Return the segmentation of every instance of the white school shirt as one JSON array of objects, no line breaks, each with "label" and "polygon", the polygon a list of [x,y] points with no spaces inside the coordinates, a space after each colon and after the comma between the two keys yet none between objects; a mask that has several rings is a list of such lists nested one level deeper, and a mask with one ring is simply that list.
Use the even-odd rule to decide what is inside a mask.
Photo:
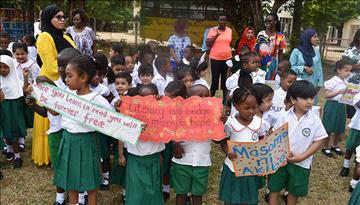
[{"label": "white school shirt", "polygon": [[[324,82],[324,86],[325,90],[329,90],[332,91],[346,89],[347,87],[347,81],[345,80],[340,79],[338,76],[335,76],[330,79]],[[342,95],[343,94],[339,94],[339,95],[333,97],[329,100],[339,101],[341,99]]]},{"label": "white school shirt", "polygon": [[265,84],[265,82],[266,72],[260,69],[256,69],[258,70],[254,72],[250,72],[252,73],[250,74],[252,78],[253,82],[253,84],[256,83],[260,83]]},{"label": "white school shirt", "polygon": [[[238,112],[235,108],[235,107],[231,101],[231,105],[230,116],[231,116]],[[240,87],[236,86],[230,91],[229,96],[232,96],[234,92],[237,88],[238,88]]]},{"label": "white school shirt", "polygon": [[166,78],[165,78],[158,73],[159,74],[155,75],[152,81],[152,83],[153,83],[157,86],[159,94],[163,96],[164,94],[165,89],[168,84],[173,81],[173,78],[168,75],[166,75]]},{"label": "white school shirt", "polygon": [[[62,116],[61,121],[62,128],[72,133],[86,133],[95,131],[96,130],[87,127],[82,124],[77,122],[77,121],[71,119],[64,116]],[[92,102],[106,108],[111,109],[113,108],[111,106],[106,99],[99,94],[95,92],[91,92],[91,93],[84,95],[78,95],[78,97],[79,97]],[[70,92],[76,95],[76,91],[69,90],[67,87],[66,91]]]},{"label": "white school shirt", "polygon": [[194,81],[193,85],[203,85],[207,87],[209,90],[210,88],[210,87],[207,82],[207,81],[202,78],[198,78],[200,79]]},{"label": "white school shirt", "polygon": [[[62,129],[61,122],[61,115],[57,115],[55,116],[53,115],[49,112],[47,112],[47,116],[49,120],[49,130],[47,132],[48,135],[52,133],[53,133],[57,132]],[[63,90],[65,90],[67,87],[63,81],[62,81],[60,77],[57,81],[54,81],[57,87]]]},{"label": "white school shirt", "polygon": [[95,87],[94,87],[90,85],[90,89],[91,91],[101,95],[105,97],[108,96],[109,96],[110,92],[109,88],[106,86],[100,83]]},{"label": "white school shirt", "polygon": [[211,140],[208,140],[200,142],[195,141],[185,142],[181,142],[181,146],[183,147],[184,151],[182,158],[178,159],[174,157],[173,156],[172,161],[178,164],[193,166],[211,166],[211,159],[210,155],[211,147]]},{"label": "white school shirt", "polygon": [[359,130],[360,132],[360,108],[358,108],[355,104],[360,101],[360,93],[356,94],[353,100],[354,106],[356,110],[356,112],[354,116],[353,116],[348,126],[349,127],[353,129]]},{"label": "white school shirt", "polygon": [[125,143],[128,152],[135,155],[140,156],[146,156],[154,154],[160,152],[165,149],[165,144],[162,142],[154,143],[156,142],[145,142],[139,139],[137,143],[134,145],[129,143]]},{"label": "white school shirt", "polygon": [[[28,59],[28,61],[24,63],[21,63],[21,64],[16,61],[16,58],[14,61],[14,65],[18,75],[20,81],[24,82],[23,71],[25,68],[29,69],[30,73],[29,72],[30,76],[29,77],[32,82],[34,82],[37,77],[39,76],[40,72],[40,68],[36,62],[32,60]],[[30,81],[29,83],[31,83]]]},{"label": "white school shirt", "polygon": [[[232,141],[241,142],[258,142],[259,140],[259,136],[265,136],[266,132],[269,127],[262,119],[255,115],[251,123],[247,126],[242,125],[236,118],[238,114],[236,113],[227,119],[227,121],[225,124],[225,133],[228,138]],[[233,164],[231,160],[227,157],[226,156],[225,163],[232,172],[234,172]]]},{"label": "white school shirt", "polygon": [[36,62],[37,54],[37,50],[35,46],[30,46],[26,47],[28,48],[28,56],[27,54],[28,59],[29,59]]},{"label": "white school shirt", "polygon": [[132,70],[134,71],[130,73],[131,77],[132,77],[132,81],[131,85],[132,87],[136,87],[139,82],[140,84],[140,80],[138,76],[138,71]]},{"label": "white school shirt", "polygon": [[[227,89],[227,90],[231,90],[237,87],[238,85],[238,81],[240,73],[240,69],[233,74],[227,79],[225,84]],[[261,83],[265,84],[265,80],[266,72],[260,69],[257,69],[257,71],[249,73],[252,78],[253,83]]]},{"label": "white school shirt", "polygon": [[[328,136],[319,116],[318,116],[311,110],[304,114],[299,121],[294,112],[294,107],[292,107],[279,118],[274,127],[276,129],[280,127],[287,122],[288,124],[289,141],[290,151],[296,154],[300,155],[304,153],[314,141],[321,140],[328,137]],[[313,156],[311,156],[306,159],[302,161],[294,164],[296,164],[306,169],[310,169],[312,162]]]}]

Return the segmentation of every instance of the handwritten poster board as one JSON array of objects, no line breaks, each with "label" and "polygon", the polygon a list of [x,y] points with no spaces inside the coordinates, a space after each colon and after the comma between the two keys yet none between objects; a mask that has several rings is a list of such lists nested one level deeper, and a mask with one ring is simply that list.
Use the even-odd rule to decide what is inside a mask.
[{"label": "handwritten poster board", "polygon": [[348,83],[347,85],[347,89],[345,94],[343,94],[339,102],[344,104],[353,105],[353,102],[354,96],[360,92],[360,85],[351,83]]},{"label": "handwritten poster board", "polygon": [[228,141],[228,147],[231,151],[237,155],[237,158],[233,160],[233,163],[236,176],[242,176],[265,175],[275,173],[278,168],[287,164],[286,160],[290,152],[289,150],[288,131],[288,124],[286,123],[278,129],[271,134],[271,135],[260,141],[255,143],[251,142],[240,142]]},{"label": "handwritten poster board", "polygon": [[137,142],[143,126],[143,122],[133,118],[129,117],[95,104],[69,92],[60,89],[47,83],[41,84],[33,85],[33,89],[32,96],[41,103],[40,104],[57,112],[64,116],[83,124],[85,126],[98,131],[114,138],[134,144]]},{"label": "handwritten poster board", "polygon": [[133,97],[123,96],[120,108],[120,112],[124,114],[140,120],[146,123],[146,130],[140,135],[140,139],[144,141],[161,142],[168,142],[172,140],[179,141],[203,141],[208,139],[219,140],[223,139],[225,136],[223,123],[219,120],[222,113],[222,100],[219,98],[201,98],[196,96],[186,99],[179,97],[174,99],[164,96],[162,99],[158,100],[153,96],[147,96],[143,97],[137,96]]}]

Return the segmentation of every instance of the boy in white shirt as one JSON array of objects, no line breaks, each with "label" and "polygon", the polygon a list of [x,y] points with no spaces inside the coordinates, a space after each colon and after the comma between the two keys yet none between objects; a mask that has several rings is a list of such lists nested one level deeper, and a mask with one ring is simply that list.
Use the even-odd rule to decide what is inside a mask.
[{"label": "boy in white shirt", "polygon": [[166,56],[158,56],[155,61],[155,67],[157,68],[158,72],[154,77],[152,80],[152,84],[153,83],[157,86],[159,94],[163,96],[166,87],[172,80],[173,82],[173,78],[168,75],[172,72],[170,71],[172,71],[170,63],[170,58]]},{"label": "boy in white shirt", "polygon": [[325,129],[321,122],[320,118],[315,114],[311,110],[316,93],[316,89],[310,82],[301,80],[293,83],[288,90],[288,94],[290,95],[293,107],[281,116],[276,123],[274,127],[275,129],[281,127],[283,124],[288,123],[289,133],[289,144],[291,152],[289,158],[287,159],[288,163],[287,165],[278,169],[274,174],[269,177],[270,205],[277,205],[280,191],[286,187],[289,193],[287,199],[288,205],[296,205],[298,197],[303,197],[307,195],[311,163],[312,163],[313,154],[319,150],[323,143],[324,139],[328,137]]}]

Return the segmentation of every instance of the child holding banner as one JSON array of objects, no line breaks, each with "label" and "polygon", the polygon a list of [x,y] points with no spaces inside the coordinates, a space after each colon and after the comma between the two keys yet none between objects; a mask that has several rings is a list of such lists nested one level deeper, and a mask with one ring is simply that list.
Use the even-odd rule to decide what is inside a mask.
[{"label": "child holding banner", "polygon": [[0,126],[3,132],[3,138],[5,139],[7,147],[6,160],[10,161],[14,160],[13,163],[14,168],[21,168],[23,162],[20,156],[20,149],[18,139],[26,135],[26,125],[24,115],[23,83],[20,81],[17,73],[14,66],[14,59],[7,55],[0,55],[0,96],[3,96],[0,102]]},{"label": "child holding banner", "polygon": [[[163,205],[164,203],[161,186],[161,169],[160,154],[165,148],[165,144],[161,142],[157,143],[153,142],[145,142],[140,139],[135,145],[128,143],[126,143],[128,153],[129,153],[127,160],[126,167],[126,198],[125,205],[137,205],[150,204]],[[154,95],[158,95],[158,91],[155,85],[150,84],[148,85],[143,85],[139,90],[139,95],[142,96]]]},{"label": "child holding banner", "polygon": [[[96,204],[96,190],[100,185],[102,177],[100,167],[100,159],[99,152],[96,145],[96,135],[93,129],[91,129],[76,121],[66,117],[61,117],[61,123],[63,130],[63,134],[58,154],[58,162],[54,178],[54,184],[68,192],[70,204],[78,204],[78,192],[88,191],[88,203],[93,205]],[[80,55],[72,59],[66,68],[66,83],[69,90],[73,91],[74,94],[82,98],[107,108],[112,109],[106,99],[96,93],[91,91],[89,85],[96,73],[96,68],[97,64],[88,55]],[[79,167],[80,167],[83,171],[79,171]]]},{"label": "child holding banner", "polygon": [[[344,59],[340,59],[336,64],[336,73],[338,74],[329,80],[324,82],[325,92],[325,96],[327,99],[324,106],[324,112],[322,121],[327,132],[329,136],[329,138],[325,140],[324,147],[322,150],[323,154],[328,157],[333,157],[332,151],[339,155],[343,155],[344,154],[338,146],[339,141],[341,136],[345,131],[346,118],[345,105],[339,102],[342,96],[346,91],[347,87],[347,83],[346,79],[350,76],[352,67],[351,61]],[[329,147],[330,137],[333,133],[333,137],[331,149]]]},{"label": "child holding banner", "polygon": [[310,171],[313,156],[312,155],[320,149],[324,140],[328,136],[324,127],[321,122],[319,117],[311,110],[316,93],[316,89],[313,84],[304,80],[293,82],[288,91],[288,94],[292,100],[293,107],[281,116],[276,123],[274,127],[276,129],[282,126],[283,124],[288,123],[290,149],[291,153],[287,160],[288,164],[285,166],[278,169],[274,174],[270,175],[269,180],[270,199],[269,204],[272,205],[277,205],[280,191],[286,188],[288,191],[287,203],[290,205],[296,205],[298,197],[302,197],[307,196]]},{"label": "child holding banner", "polygon": [[225,125],[225,131],[227,139],[222,142],[221,145],[227,156],[224,163],[221,175],[221,179],[219,191],[219,199],[226,204],[254,204],[258,203],[258,191],[261,180],[258,176],[244,176],[236,177],[234,171],[234,166],[231,160],[235,159],[237,155],[227,148],[226,141],[229,140],[240,142],[255,142],[259,141],[259,137],[264,136],[267,131],[264,121],[256,115],[257,103],[254,89],[251,87],[240,87],[233,92],[232,103],[238,111],[229,117]]}]

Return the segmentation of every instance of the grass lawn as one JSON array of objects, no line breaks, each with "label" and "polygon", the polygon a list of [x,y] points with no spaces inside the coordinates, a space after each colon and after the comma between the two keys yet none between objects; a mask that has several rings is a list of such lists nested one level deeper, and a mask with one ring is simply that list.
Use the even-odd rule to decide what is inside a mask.
[{"label": "grass lawn", "polygon": [[[29,135],[26,139],[27,146],[25,152],[21,154],[24,161],[22,169],[18,170],[14,170],[11,163],[5,162],[5,157],[1,156],[0,161],[1,170],[5,178],[0,181],[0,204],[9,205],[32,204],[40,205],[44,204],[48,205],[53,203],[55,198],[55,190],[52,184],[52,179],[53,173],[49,165],[40,167],[34,165],[31,159],[31,130],[28,130]],[[351,177],[344,178],[339,176],[339,172],[342,166],[343,158],[339,157],[331,159],[325,157],[319,152],[315,155],[310,178],[309,195],[300,200],[299,204],[306,205],[342,205],[347,203],[350,196],[348,191],[347,191]],[[225,157],[218,144],[213,144],[211,155],[212,155],[212,165],[210,171],[208,190],[204,197],[204,203],[209,205],[222,204],[218,199],[218,192],[220,177],[220,169],[223,163]],[[110,191],[98,191],[98,204],[103,205],[120,204],[120,187],[115,186],[111,186]],[[329,79],[333,69],[324,64],[325,79]],[[167,204],[175,204],[173,190],[172,195]],[[263,200],[263,196],[264,190],[261,190],[260,197],[260,204],[266,204]],[[323,90],[320,94],[320,105],[324,103]],[[341,143],[341,147],[344,147],[344,139]],[[352,169],[355,164],[351,164]],[[351,170],[350,176],[353,174]]]}]

